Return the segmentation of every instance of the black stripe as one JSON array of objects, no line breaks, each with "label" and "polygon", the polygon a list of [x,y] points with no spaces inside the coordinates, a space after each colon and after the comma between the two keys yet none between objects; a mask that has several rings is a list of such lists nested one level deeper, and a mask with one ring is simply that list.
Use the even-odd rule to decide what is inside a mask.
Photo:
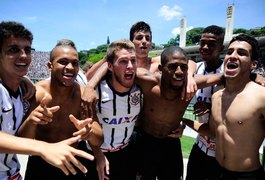
[{"label": "black stripe", "polygon": [[113,93],[113,116],[116,116],[116,110],[117,112],[116,107],[116,93],[115,95],[114,91],[112,91]]},{"label": "black stripe", "polygon": [[128,94],[127,103],[127,112],[129,115],[131,111],[129,110],[131,110],[130,101],[130,94],[132,93]]},{"label": "black stripe", "polygon": [[13,109],[13,119],[14,123],[13,126],[13,130],[16,130],[16,125],[17,119],[15,113],[15,108],[14,104],[12,105]]},{"label": "black stripe", "polygon": [[2,126],[3,120],[3,116],[1,114],[0,118],[0,122],[1,124],[0,129],[2,132]]},{"label": "black stripe", "polygon": [[111,137],[111,142],[110,143],[111,147],[115,148],[114,147],[113,144],[114,140],[115,128],[112,128]]},{"label": "black stripe", "polygon": [[98,103],[98,108],[100,114],[101,112],[101,100],[102,98],[101,93],[102,89],[101,91],[101,86],[99,83],[98,88],[98,94],[99,98]]},{"label": "black stripe", "polygon": [[127,136],[128,132],[128,127],[125,127],[124,138],[122,141],[123,144],[125,144],[125,141],[128,135]]},{"label": "black stripe", "polygon": [[11,174],[10,172],[11,168],[7,165],[7,159],[9,154],[5,154],[4,163],[4,164],[9,170],[8,169],[7,174],[10,178]]}]

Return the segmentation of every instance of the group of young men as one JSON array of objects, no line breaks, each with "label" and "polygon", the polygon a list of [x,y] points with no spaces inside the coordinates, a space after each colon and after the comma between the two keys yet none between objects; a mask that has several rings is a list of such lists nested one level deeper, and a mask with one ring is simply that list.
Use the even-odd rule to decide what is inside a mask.
[{"label": "group of young men", "polygon": [[[264,179],[265,175],[260,163],[258,150],[265,136],[264,120],[265,106],[264,101],[265,95],[263,87],[251,81],[250,76],[251,70],[255,68],[259,58],[257,41],[253,38],[245,35],[240,35],[232,39],[223,62],[219,56],[223,49],[223,29],[217,26],[210,26],[205,29],[202,35],[200,45],[200,54],[203,61],[197,65],[188,59],[186,52],[178,47],[165,48],[160,57],[152,58],[147,57],[152,45],[152,34],[150,26],[146,23],[141,21],[134,24],[130,31],[130,40],[119,40],[111,43],[105,58],[93,66],[87,73],[88,85],[84,90],[75,80],[78,74],[79,64],[78,54],[73,42],[64,40],[58,43],[51,52],[50,60],[48,66],[51,71],[51,79],[36,83],[36,93],[29,101],[31,106],[27,110],[19,87],[31,60],[31,52],[32,34],[20,24],[15,22],[4,22],[0,23],[1,49],[0,70],[1,82],[1,128],[3,139],[0,144],[1,154],[0,179],[19,179],[19,164],[15,155],[8,153],[23,153],[41,156],[46,162],[35,156],[30,156],[25,179],[108,179],[112,180],[137,179],[159,180],[183,179],[183,162],[179,137],[183,131],[182,120],[188,125],[200,133],[191,153],[188,165],[187,179]],[[190,93],[183,99],[183,92],[195,92],[197,87],[202,88],[196,92],[197,102],[194,110],[200,117],[200,123],[181,119],[190,101]],[[90,103],[86,106],[80,101],[88,101],[94,97],[94,88],[98,97],[97,103]],[[219,91],[217,85],[225,76],[225,88]],[[32,138],[38,141],[10,136],[5,133]],[[9,144],[17,139],[27,143]],[[38,150],[32,151],[31,143]],[[49,164],[60,168],[64,173]],[[202,166],[208,164],[209,169]],[[247,101],[251,106],[245,106]],[[73,175],[67,176],[70,171]],[[192,78],[197,66],[197,71]],[[68,145],[73,142],[73,147]],[[90,154],[94,154],[95,160]],[[50,149],[49,153],[44,151]]]}]

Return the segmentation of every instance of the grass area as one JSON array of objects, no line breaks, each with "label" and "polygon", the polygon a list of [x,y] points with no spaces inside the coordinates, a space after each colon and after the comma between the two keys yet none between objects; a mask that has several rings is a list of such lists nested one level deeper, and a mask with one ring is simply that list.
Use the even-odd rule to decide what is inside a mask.
[{"label": "grass area", "polygon": [[192,147],[195,141],[195,138],[187,136],[185,136],[183,135],[180,140],[181,140],[181,144],[182,150],[183,158],[188,158]]}]

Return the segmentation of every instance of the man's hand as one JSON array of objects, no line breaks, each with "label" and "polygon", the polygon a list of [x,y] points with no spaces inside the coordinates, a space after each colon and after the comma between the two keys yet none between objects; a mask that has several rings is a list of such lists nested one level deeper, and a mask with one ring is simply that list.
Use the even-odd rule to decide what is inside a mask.
[{"label": "man's hand", "polygon": [[53,144],[48,143],[44,143],[40,146],[36,148],[38,148],[40,152],[40,156],[50,164],[60,169],[64,172],[65,175],[69,175],[69,173],[76,174],[76,169],[72,166],[76,166],[79,169],[84,173],[87,173],[87,170],[83,164],[78,161],[75,157],[76,156],[82,157],[92,161],[94,158],[93,156],[81,150],[78,150],[70,146],[72,144],[76,142],[80,139],[80,136],[76,136],[78,137],[73,137],[63,141],[56,143],[51,143]]},{"label": "man's hand", "polygon": [[83,91],[81,99],[82,99],[81,104],[81,116],[82,118],[91,117],[93,114],[93,107],[97,107],[96,106],[98,99],[98,97],[96,92],[92,87],[88,86],[86,86]]},{"label": "man's hand", "polygon": [[194,106],[194,110],[193,114],[195,114],[197,116],[201,116],[205,114],[210,112],[211,110],[211,103],[210,103],[203,101],[199,101],[195,103]]},{"label": "man's hand", "polygon": [[191,100],[195,94],[197,90],[197,85],[194,78],[190,75],[188,75],[187,78],[186,86],[187,87],[183,88],[181,95],[181,99],[183,100],[185,99],[187,101]]},{"label": "man's hand", "polygon": [[186,125],[185,124],[181,122],[179,126],[176,130],[172,131],[171,134],[168,135],[168,137],[174,138],[178,138],[182,137],[184,129],[185,129]]},{"label": "man's hand", "polygon": [[40,103],[40,105],[35,108],[30,114],[28,118],[25,120],[30,121],[32,122],[30,123],[37,124],[47,124],[51,122],[52,122],[53,114],[53,113],[57,112],[60,108],[59,106],[54,106],[49,108],[47,107],[48,101],[47,97],[45,96],[44,96]]},{"label": "man's hand", "polygon": [[73,135],[76,136],[82,136],[80,137],[84,140],[88,140],[89,136],[91,136],[91,135],[93,132],[92,128],[92,124],[93,120],[90,118],[88,118],[84,120],[79,120],[75,118],[71,113],[69,116],[69,118],[71,121],[75,126],[78,130],[79,131],[74,132]]},{"label": "man's hand", "polygon": [[97,163],[96,169],[97,169],[99,180],[108,180],[109,178],[109,162],[105,155],[102,152],[98,147],[97,150],[93,149],[93,151],[95,155]]}]

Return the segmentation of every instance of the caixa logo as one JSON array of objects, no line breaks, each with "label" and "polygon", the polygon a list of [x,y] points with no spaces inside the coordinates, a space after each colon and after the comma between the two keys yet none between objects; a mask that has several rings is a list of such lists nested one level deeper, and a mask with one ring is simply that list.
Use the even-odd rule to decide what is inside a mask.
[{"label": "caixa logo", "polygon": [[134,121],[136,121],[137,117],[137,116],[134,117],[132,116],[128,117],[124,117],[116,118],[111,118],[111,119],[106,117],[101,119],[103,120],[103,121],[108,124],[117,124],[132,123]]}]

